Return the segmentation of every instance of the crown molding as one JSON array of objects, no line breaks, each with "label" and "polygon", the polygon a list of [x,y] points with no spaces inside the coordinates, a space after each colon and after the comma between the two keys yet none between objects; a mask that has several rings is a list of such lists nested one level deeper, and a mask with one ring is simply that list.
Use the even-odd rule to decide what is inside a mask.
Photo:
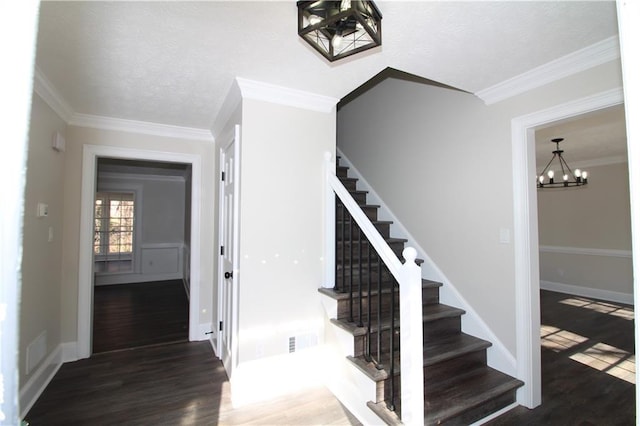
[{"label": "crown molding", "polygon": [[74,113],[71,118],[67,121],[68,125],[108,130],[145,134],[157,136],[215,142],[210,130],[161,124],[157,123],[123,119],[85,114]]},{"label": "crown molding", "polygon": [[340,99],[331,97],[270,84],[237,77],[236,80],[240,90],[243,99],[250,99],[264,101],[277,104],[321,112],[328,113],[333,112]]},{"label": "crown molding", "polygon": [[63,98],[58,91],[37,66],[34,66],[34,78],[33,89],[63,121],[68,122],[74,113],[73,109],[71,107]]},{"label": "crown molding", "polygon": [[541,86],[616,59],[620,59],[620,49],[618,36],[616,35],[552,61],[519,75],[477,92],[474,94],[481,99],[488,105],[493,104]]}]

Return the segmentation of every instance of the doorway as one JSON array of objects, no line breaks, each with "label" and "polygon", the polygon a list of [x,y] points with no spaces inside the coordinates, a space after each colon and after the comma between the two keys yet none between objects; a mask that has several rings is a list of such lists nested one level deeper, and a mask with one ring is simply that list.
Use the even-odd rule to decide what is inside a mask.
[{"label": "doorway", "polygon": [[94,280],[92,353],[98,353],[188,340],[188,320],[189,270],[186,266],[190,251],[190,228],[191,194],[187,188],[191,181],[191,166],[187,164],[99,157],[97,161],[97,174],[94,205]]},{"label": "doorway", "polygon": [[219,188],[219,240],[221,260],[218,269],[218,305],[219,335],[216,351],[221,359],[229,377],[231,377],[237,355],[237,342],[238,288],[239,224],[240,126],[236,125],[231,135],[227,136],[226,143],[219,149],[221,177]]},{"label": "doorway", "polygon": [[191,197],[190,230],[189,238],[191,245],[190,257],[187,266],[190,278],[189,294],[189,340],[200,340],[199,310],[200,302],[200,272],[201,258],[200,239],[201,225],[200,221],[201,199],[201,159],[199,155],[94,145],[84,145],[83,150],[83,161],[81,199],[78,295],[78,333],[77,348],[78,358],[87,358],[91,355],[92,341],[93,296],[93,283],[94,207],[95,190],[97,179],[97,166],[98,158],[105,157],[109,158],[174,163],[183,163],[191,166]]},{"label": "doorway", "polygon": [[513,118],[512,123],[512,165],[514,184],[514,236],[516,305],[520,307],[516,314],[517,342],[517,374],[526,384],[518,393],[518,403],[533,409],[541,403],[540,313],[540,289],[538,228],[536,187],[532,183],[532,177],[536,177],[535,156],[535,128],[560,120],[621,104],[624,100],[622,87],[611,90],[524,116]]}]

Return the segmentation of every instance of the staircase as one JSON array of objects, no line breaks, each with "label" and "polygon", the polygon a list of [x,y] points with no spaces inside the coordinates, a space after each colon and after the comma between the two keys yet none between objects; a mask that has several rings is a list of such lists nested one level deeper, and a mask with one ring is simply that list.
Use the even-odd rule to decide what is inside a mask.
[{"label": "staircase", "polygon": [[[337,316],[330,322],[353,336],[353,356],[347,356],[350,363],[375,383],[376,401],[362,401],[386,424],[401,424],[402,417],[399,352],[400,348],[398,285],[341,203],[337,199],[336,218],[336,284],[333,289],[323,288],[318,291],[337,302]],[[524,383],[488,366],[486,350],[492,343],[461,332],[461,317],[465,311],[439,303],[439,288],[443,284],[422,279],[423,319],[424,425],[442,424],[465,425],[481,419],[515,402],[516,389]],[[376,220],[379,206],[366,205],[367,192],[356,189],[357,179],[348,177],[348,168],[337,164],[336,175],[399,258],[407,240],[390,237],[390,222]]]}]

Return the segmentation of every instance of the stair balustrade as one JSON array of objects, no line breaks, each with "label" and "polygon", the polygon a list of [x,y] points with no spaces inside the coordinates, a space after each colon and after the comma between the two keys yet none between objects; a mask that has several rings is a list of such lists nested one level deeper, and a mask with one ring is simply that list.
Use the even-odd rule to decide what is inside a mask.
[{"label": "stair balustrade", "polygon": [[[391,381],[390,396],[386,403],[391,410],[395,410],[396,360],[399,351],[402,421],[406,424],[423,424],[424,415],[422,278],[420,268],[416,261],[417,251],[409,246],[402,251],[404,262],[400,260],[356,201],[335,174],[336,166],[333,156],[328,152],[325,156],[326,186],[325,213],[326,217],[325,272],[325,286],[349,295],[348,312],[349,321],[364,329],[365,341],[365,359],[387,372]],[[392,298],[388,307],[382,305],[382,295],[389,291]],[[398,318],[400,323],[399,341],[395,341],[395,328]],[[396,313],[395,286],[398,286],[399,312]],[[383,342],[388,339],[388,346]]]}]

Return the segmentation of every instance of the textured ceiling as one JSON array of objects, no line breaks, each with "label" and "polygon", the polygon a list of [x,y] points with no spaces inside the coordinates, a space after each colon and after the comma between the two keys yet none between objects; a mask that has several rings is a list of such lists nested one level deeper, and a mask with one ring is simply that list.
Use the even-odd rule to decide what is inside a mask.
[{"label": "textured ceiling", "polygon": [[556,149],[556,144],[550,141],[555,138],[565,138],[560,144],[560,149],[564,150],[563,156],[570,166],[576,166],[587,167],[592,164],[605,164],[626,161],[627,155],[627,148],[624,105],[619,105],[557,122],[547,127],[539,129],[535,133],[536,143],[536,156],[537,170],[540,171],[552,157],[552,151]]},{"label": "textured ceiling", "polygon": [[76,113],[86,114],[205,129],[210,129],[235,76],[339,98],[343,97],[385,68],[390,67],[475,93],[533,68],[617,34],[615,1],[503,1],[495,2],[473,1],[376,1],[383,15],[383,46],[330,65],[297,36],[295,1],[121,2],[56,2],[44,1],[41,5],[40,27],[37,52],[37,66]]}]

